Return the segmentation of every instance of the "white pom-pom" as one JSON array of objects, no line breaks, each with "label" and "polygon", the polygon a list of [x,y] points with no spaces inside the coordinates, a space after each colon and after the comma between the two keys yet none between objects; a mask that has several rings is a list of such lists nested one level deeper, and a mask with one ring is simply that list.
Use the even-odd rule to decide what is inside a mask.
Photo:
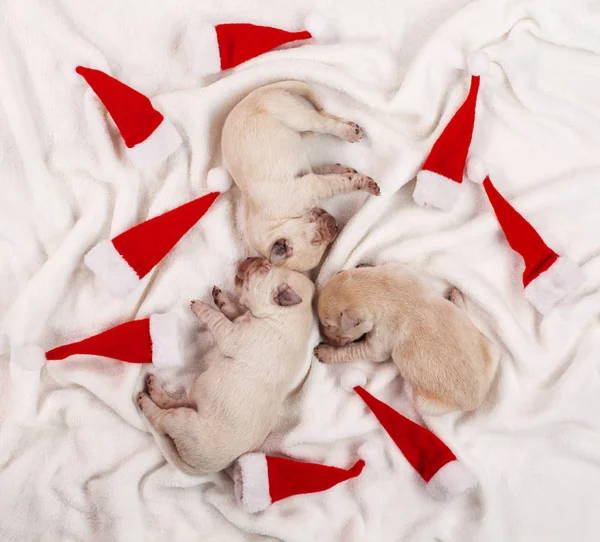
[{"label": "white pom-pom", "polygon": [[490,64],[490,58],[485,52],[481,51],[477,51],[469,54],[467,61],[468,70],[471,75],[478,76],[484,75],[488,71]]},{"label": "white pom-pom", "polygon": [[356,368],[351,368],[346,370],[342,376],[340,381],[343,388],[351,392],[355,387],[360,386],[364,386],[367,380],[364,372]]},{"label": "white pom-pom", "polygon": [[217,192],[224,192],[230,189],[232,185],[232,180],[228,172],[225,168],[221,167],[210,169],[207,175],[207,186],[209,190]]},{"label": "white pom-pom", "polygon": [[328,19],[319,12],[311,12],[305,17],[304,22],[305,29],[316,39],[321,40],[325,40],[332,39],[335,34],[335,30]]},{"label": "white pom-pom", "polygon": [[485,167],[483,163],[480,158],[474,157],[470,157],[467,162],[466,170],[467,178],[472,182],[477,184],[481,184],[485,180],[487,176],[487,172]]},{"label": "white pom-pom", "polygon": [[22,345],[24,346],[15,347],[11,353],[11,361],[16,364],[29,371],[37,371],[45,364],[46,360],[45,353],[42,348],[36,345]]},{"label": "white pom-pom", "polygon": [[380,444],[370,441],[364,443],[358,448],[357,453],[358,457],[364,460],[367,467],[379,468],[383,465],[384,461],[384,456],[382,447]]}]

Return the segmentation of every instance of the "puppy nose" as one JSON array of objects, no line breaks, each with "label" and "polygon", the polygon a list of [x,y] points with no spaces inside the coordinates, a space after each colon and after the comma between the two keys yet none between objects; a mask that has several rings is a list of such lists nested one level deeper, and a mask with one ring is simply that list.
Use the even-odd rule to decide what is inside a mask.
[{"label": "puppy nose", "polygon": [[336,234],[337,236],[338,229],[336,221],[334,217],[330,215],[329,215],[326,221],[326,226],[327,230],[330,235],[330,236],[335,237]]},{"label": "puppy nose", "polygon": [[318,217],[317,221],[319,229],[319,232],[323,240],[329,242],[334,240],[338,233],[338,229],[336,221],[334,217],[327,213],[323,213],[322,215]]}]

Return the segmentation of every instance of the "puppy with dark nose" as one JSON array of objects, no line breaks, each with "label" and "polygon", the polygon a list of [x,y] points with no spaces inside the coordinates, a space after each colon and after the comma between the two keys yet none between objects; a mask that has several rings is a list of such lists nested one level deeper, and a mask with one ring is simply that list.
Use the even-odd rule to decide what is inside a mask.
[{"label": "puppy with dark nose", "polygon": [[314,285],[303,274],[272,265],[266,258],[249,258],[239,265],[235,279],[239,302],[215,287],[212,292],[216,309],[200,301],[193,301],[191,307],[198,320],[213,336],[222,358],[214,360],[206,371],[197,377],[187,398],[173,399],[163,391],[155,376],[149,375],[146,392],[138,394],[138,405],[158,433],[170,437],[173,446],[168,449],[168,459],[183,471],[192,474],[210,474],[224,469],[244,453],[255,450],[262,444],[277,422],[282,405],[288,395],[298,386],[307,370],[308,343],[313,321],[312,304]]},{"label": "puppy with dark nose", "polygon": [[363,136],[363,131],[356,124],[325,112],[310,87],[300,81],[286,81],[257,89],[236,105],[226,119],[222,136],[222,150],[225,163],[242,196],[248,236],[253,248],[274,263],[299,271],[308,271],[319,264],[327,247],[337,236],[336,219],[317,206],[322,200],[359,190],[379,195],[379,188],[373,179],[360,174],[354,169],[337,164],[312,168],[300,134],[311,132],[332,135],[350,142],[358,142]]}]

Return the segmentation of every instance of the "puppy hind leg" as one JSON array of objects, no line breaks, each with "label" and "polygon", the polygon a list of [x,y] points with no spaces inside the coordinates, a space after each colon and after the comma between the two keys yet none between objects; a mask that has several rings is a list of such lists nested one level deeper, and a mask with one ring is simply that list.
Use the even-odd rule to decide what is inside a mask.
[{"label": "puppy hind leg", "polygon": [[197,415],[196,411],[190,408],[185,407],[181,408],[163,409],[156,405],[147,393],[142,392],[137,395],[137,404],[149,422],[159,434],[166,435],[176,427],[189,424],[192,417]]},{"label": "puppy hind leg", "polygon": [[185,396],[185,398],[177,399],[172,397],[164,391],[155,375],[149,374],[146,380],[146,388],[151,400],[161,409],[170,409],[186,407],[191,408],[195,408],[195,403]]},{"label": "puppy hind leg", "polygon": [[[299,205],[305,203],[311,207],[321,200],[331,198],[338,195],[350,193],[356,191],[365,191],[375,195],[380,195],[380,190],[378,185],[372,178],[355,173],[339,174],[330,174],[320,175],[313,173],[294,179],[294,184],[290,186],[291,192],[296,195],[296,200]],[[310,198],[310,202],[301,202],[303,194]]]},{"label": "puppy hind leg", "polygon": [[356,142],[361,140],[363,136],[363,131],[357,124],[316,109],[312,103],[297,95],[282,91],[277,96],[273,95],[267,106],[269,112],[283,124],[294,131],[319,133],[332,135],[349,142]]}]

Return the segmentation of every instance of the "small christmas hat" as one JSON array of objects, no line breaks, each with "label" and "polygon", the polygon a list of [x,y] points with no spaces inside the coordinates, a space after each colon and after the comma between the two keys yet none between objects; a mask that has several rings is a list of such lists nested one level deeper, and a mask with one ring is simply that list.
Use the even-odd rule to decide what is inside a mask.
[{"label": "small christmas hat", "polygon": [[352,467],[347,470],[331,466],[299,461],[287,458],[270,456],[260,453],[248,453],[239,458],[235,467],[234,474],[235,493],[238,500],[247,512],[252,513],[263,511],[274,503],[291,496],[320,492],[331,488],[340,483],[358,476],[362,471],[365,464],[361,458]]},{"label": "small christmas hat", "polygon": [[81,354],[103,356],[129,363],[152,363],[160,368],[182,365],[182,359],[177,316],[173,314],[153,314],[148,318],[130,321],[78,342],[67,344],[45,352],[37,345],[26,345],[13,349],[11,358],[13,362],[29,370],[39,370],[46,361],[62,360],[74,355]]},{"label": "small christmas hat", "polygon": [[542,314],[546,314],[565,297],[577,289],[585,281],[585,275],[577,265],[567,258],[559,255],[549,248],[534,227],[505,200],[495,187],[487,174],[483,163],[474,157],[469,159],[467,166],[467,177],[475,183],[482,183],[502,229],[511,248],[523,258],[525,265],[523,276],[524,293],[529,302]]},{"label": "small christmas hat", "polygon": [[463,177],[474,126],[477,97],[480,84],[480,76],[486,72],[489,66],[489,57],[481,51],[470,55],[467,62],[469,70],[472,76],[469,94],[436,141],[418,175],[413,197],[416,202],[421,205],[436,207],[443,210],[450,210],[460,197]]},{"label": "small christmas hat", "polygon": [[452,498],[474,487],[477,483],[471,474],[456,457],[452,451],[435,435],[427,429],[410,420],[381,401],[374,397],[363,388],[366,378],[362,371],[354,370],[346,373],[342,378],[342,385],[347,389],[353,389],[361,398],[376,417],[382,426],[408,461],[426,483],[428,492],[435,498],[440,500]]},{"label": "small christmas hat", "polygon": [[114,78],[101,71],[81,66],[77,66],[76,70],[87,82],[105,106],[120,132],[126,144],[128,156],[137,167],[144,168],[152,168],[161,163],[179,147],[182,141],[180,136],[174,126],[158,111],[153,106],[149,98]]},{"label": "small christmas hat", "polygon": [[251,59],[281,46],[295,42],[309,40],[313,38],[327,38],[331,33],[327,22],[320,14],[312,13],[305,18],[305,26],[306,30],[298,32],[290,32],[276,28],[243,23],[219,24],[215,26],[204,24],[190,30],[190,35],[197,72],[203,76],[221,72],[235,67]]},{"label": "small christmas hat", "polygon": [[[106,285],[114,296],[124,296],[131,292],[148,273],[163,259],[178,242],[199,220],[213,204],[221,192],[212,192],[208,194],[146,221],[122,233],[110,241],[103,240],[86,254],[84,262]],[[216,185],[216,181],[221,182],[221,188],[226,189],[223,180],[229,175],[219,168],[209,172],[209,184]]]}]

